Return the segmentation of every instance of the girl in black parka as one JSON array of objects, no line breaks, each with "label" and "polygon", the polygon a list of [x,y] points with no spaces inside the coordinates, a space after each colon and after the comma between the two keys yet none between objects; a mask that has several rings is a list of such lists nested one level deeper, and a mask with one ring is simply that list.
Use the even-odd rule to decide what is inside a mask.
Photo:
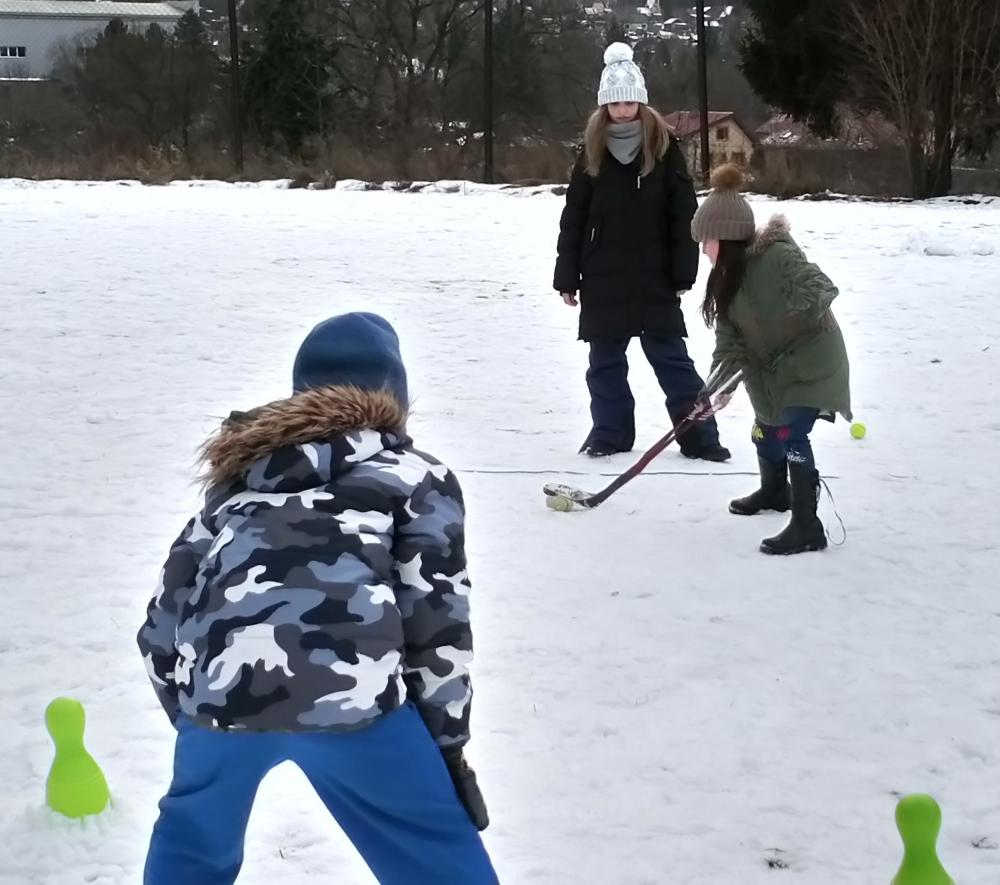
[{"label": "girl in black parka", "polygon": [[[554,286],[569,307],[581,304],[580,338],[590,344],[590,364],[587,374],[593,426],[581,450],[594,457],[629,451],[635,442],[634,401],[628,382],[627,347],[637,336],[667,398],[667,410],[675,425],[688,414],[704,387],[685,346],[686,329],[678,295],[693,287],[698,271],[699,252],[689,228],[698,204],[680,145],[670,134],[663,117],[649,107],[644,81],[628,46],[617,42],[607,49],[597,108],[587,125],[585,150],[574,168],[561,221]],[[731,453],[721,446],[713,418],[681,435],[679,442],[683,455],[714,461],[727,461]]]}]

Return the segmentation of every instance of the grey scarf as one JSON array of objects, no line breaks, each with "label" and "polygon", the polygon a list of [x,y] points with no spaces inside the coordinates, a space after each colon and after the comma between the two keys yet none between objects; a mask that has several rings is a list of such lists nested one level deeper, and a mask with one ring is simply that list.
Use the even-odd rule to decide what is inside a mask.
[{"label": "grey scarf", "polygon": [[642,148],[643,134],[643,127],[641,119],[625,123],[609,123],[607,131],[607,145],[610,152],[618,162],[626,166],[631,164],[639,154]]}]

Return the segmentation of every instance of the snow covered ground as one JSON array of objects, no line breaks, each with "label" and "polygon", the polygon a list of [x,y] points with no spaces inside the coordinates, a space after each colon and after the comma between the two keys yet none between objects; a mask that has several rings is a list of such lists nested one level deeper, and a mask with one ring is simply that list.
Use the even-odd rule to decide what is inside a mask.
[{"label": "snow covered ground", "polygon": [[[3,255],[0,279],[0,706],[0,880],[6,885],[135,885],[170,765],[173,734],[150,691],[133,639],[168,545],[198,500],[191,467],[196,445],[227,410],[285,395],[296,345],[314,322],[350,308],[380,310],[400,328],[415,398],[414,437],[460,472],[467,494],[477,654],[473,759],[495,820],[486,837],[504,884],[715,885],[888,883],[900,858],[892,811],[898,793],[931,791],[944,806],[941,858],[962,885],[997,882],[1000,865],[1000,602],[997,598],[1000,431],[995,380],[1000,376],[1000,206],[754,202],[759,217],[786,211],[803,246],[843,288],[837,307],[851,353],[856,411],[870,435],[857,443],[842,423],[817,430],[815,447],[849,531],[845,547],[779,561],[757,554],[757,540],[784,524],[779,516],[742,520],[726,514],[726,499],[753,488],[749,406],[741,395],[720,420],[735,461],[716,469],[666,453],[650,472],[595,512],[562,515],[544,508],[540,484],[553,479],[597,489],[631,459],[592,465],[573,454],[588,427],[584,347],[575,341],[575,316],[549,290],[559,197],[484,194],[458,195],[287,191],[270,188],[164,188],[0,185]],[[264,784],[252,819],[242,883],[373,882],[298,771],[283,767]],[[55,820],[40,809],[51,749],[41,719],[48,700],[64,693],[80,698],[89,710],[88,746],[107,771],[116,810],[84,824]],[[662,434],[667,420],[651,373],[636,349],[635,382],[642,445]],[[693,351],[705,369],[712,339],[696,317],[697,291],[686,303]]]}]

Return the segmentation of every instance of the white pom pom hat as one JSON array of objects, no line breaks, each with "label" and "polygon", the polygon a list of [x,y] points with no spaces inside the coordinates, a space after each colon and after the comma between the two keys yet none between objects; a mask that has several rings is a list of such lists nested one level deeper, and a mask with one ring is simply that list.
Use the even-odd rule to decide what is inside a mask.
[{"label": "white pom pom hat", "polygon": [[598,96],[598,105],[603,106],[618,102],[634,102],[644,105],[648,104],[648,96],[643,75],[633,60],[633,49],[626,44],[620,42],[611,44],[604,53],[605,68],[602,74]]}]

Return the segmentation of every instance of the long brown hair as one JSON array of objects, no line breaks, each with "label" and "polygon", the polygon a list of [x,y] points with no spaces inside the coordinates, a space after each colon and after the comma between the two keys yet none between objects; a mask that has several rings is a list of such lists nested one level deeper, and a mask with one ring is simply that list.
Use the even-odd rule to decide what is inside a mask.
[{"label": "long brown hair", "polygon": [[[666,153],[669,146],[670,132],[665,119],[655,110],[645,105],[639,105],[639,116],[643,128],[641,176],[646,176],[652,171],[656,164]],[[612,123],[606,106],[601,106],[590,116],[585,131],[585,147],[586,171],[592,178],[599,175],[606,157],[608,140],[607,135],[608,126]]]},{"label": "long brown hair", "polygon": [[707,326],[713,327],[719,319],[727,320],[733,301],[743,282],[746,270],[747,258],[747,249],[751,241],[722,240],[717,260],[708,280],[701,312]]}]

